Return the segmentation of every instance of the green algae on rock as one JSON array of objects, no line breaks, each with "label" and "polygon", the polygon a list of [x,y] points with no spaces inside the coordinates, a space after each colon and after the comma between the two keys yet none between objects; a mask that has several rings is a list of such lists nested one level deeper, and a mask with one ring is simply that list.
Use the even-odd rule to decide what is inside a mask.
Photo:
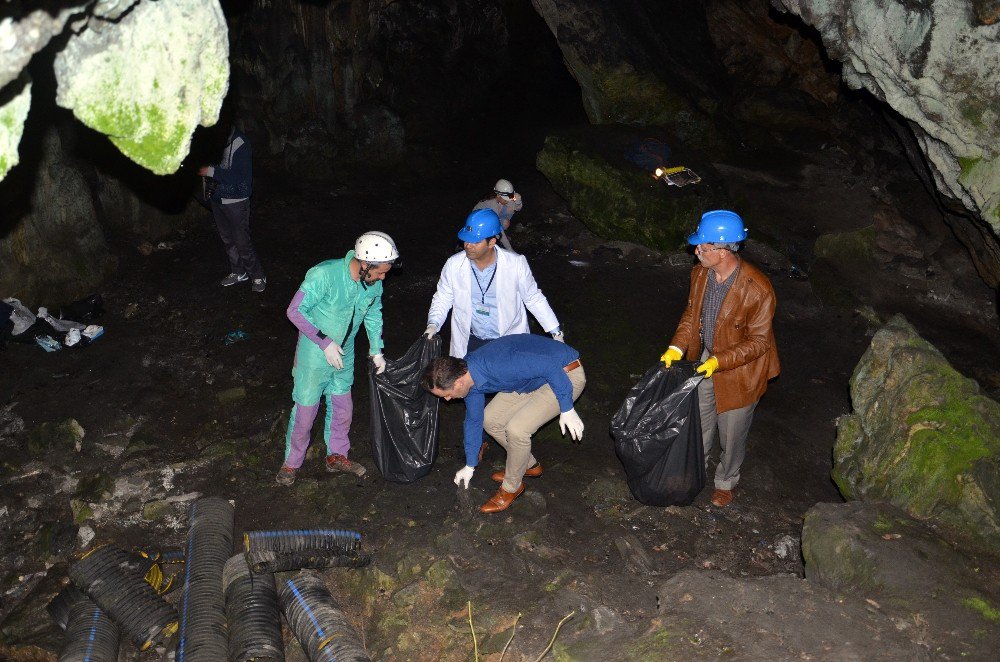
[{"label": "green algae on rock", "polygon": [[[683,246],[685,237],[696,224],[702,212],[710,208],[711,191],[706,184],[682,188],[668,187],[623,160],[620,165],[614,163],[596,146],[576,137],[564,134],[548,136],[536,160],[537,167],[548,179],[557,192],[568,201],[571,210],[591,231],[605,239],[631,241],[662,251],[673,251]],[[627,142],[620,145],[623,150]]]},{"label": "green algae on rock", "polygon": [[105,134],[129,158],[159,175],[175,172],[188,153],[192,133],[198,124],[210,126],[218,120],[222,101],[228,89],[229,68],[227,27],[220,7],[215,0],[174,0],[170,2],[141,2],[113,25],[93,18],[81,33],[72,37],[56,58],[55,71],[58,85],[57,104],[69,109],[86,125]]},{"label": "green algae on rock", "polygon": [[937,349],[921,338],[904,318],[898,315],[877,332],[850,380],[853,413],[839,419],[832,477],[843,494],[849,498],[886,500],[920,519],[932,518],[955,530],[995,546],[1000,544],[1000,518],[997,497],[1000,480],[1000,404],[979,393],[978,384],[955,371]]},{"label": "green algae on rock", "polygon": [[19,162],[18,147],[23,133],[24,125],[31,102],[31,82],[27,81],[21,90],[8,99],[0,99],[0,129],[0,180]]}]

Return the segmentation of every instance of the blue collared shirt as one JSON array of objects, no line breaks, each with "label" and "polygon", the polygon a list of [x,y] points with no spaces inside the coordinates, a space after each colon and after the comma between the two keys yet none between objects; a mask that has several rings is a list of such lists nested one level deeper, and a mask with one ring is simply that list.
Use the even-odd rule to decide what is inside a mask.
[{"label": "blue collared shirt", "polygon": [[529,393],[548,383],[554,393],[562,413],[573,409],[573,386],[564,369],[566,365],[578,359],[580,352],[569,346],[547,337],[533,334],[515,334],[502,337],[472,352],[465,357],[474,384],[465,398],[466,412],[464,427],[464,438],[467,466],[477,466],[482,437],[486,394],[505,392]]},{"label": "blue collared shirt", "polygon": [[497,286],[495,282],[498,260],[494,260],[492,264],[481,271],[470,261],[472,282],[470,287],[472,313],[470,327],[471,333],[477,337],[485,340],[489,340],[499,337],[498,310],[496,292]]}]

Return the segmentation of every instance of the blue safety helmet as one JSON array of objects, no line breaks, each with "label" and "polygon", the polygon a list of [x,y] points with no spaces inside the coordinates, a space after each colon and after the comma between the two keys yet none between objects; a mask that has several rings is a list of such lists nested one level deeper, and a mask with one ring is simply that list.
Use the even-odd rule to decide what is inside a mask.
[{"label": "blue safety helmet", "polygon": [[472,212],[468,215],[464,226],[458,231],[458,237],[462,242],[475,243],[500,235],[502,231],[500,219],[496,212],[491,209],[480,209]]},{"label": "blue safety helmet", "polygon": [[736,243],[745,240],[747,236],[747,230],[744,225],[742,218],[734,212],[726,210],[713,210],[703,214],[696,231],[687,238],[688,245],[696,245],[710,243]]}]

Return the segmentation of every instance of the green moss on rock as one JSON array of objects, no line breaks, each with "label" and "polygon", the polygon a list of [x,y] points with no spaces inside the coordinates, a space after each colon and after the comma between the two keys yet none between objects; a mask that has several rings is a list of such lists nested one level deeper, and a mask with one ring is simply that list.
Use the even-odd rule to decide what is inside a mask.
[{"label": "green moss on rock", "polygon": [[31,102],[31,82],[26,82],[21,90],[11,98],[6,100],[0,108],[0,180],[7,174],[7,172],[19,162],[18,146],[23,133],[24,124]]},{"label": "green moss on rock", "polygon": [[198,124],[209,126],[216,121],[228,86],[228,30],[218,3],[197,0],[173,0],[169,2],[140,2],[114,24],[105,23],[99,30],[90,25],[73,35],[56,59],[55,70],[58,86],[57,103],[72,110],[81,122],[107,135],[126,156],[157,174],[174,173],[188,152],[191,135]]},{"label": "green moss on rock", "polygon": [[992,605],[985,599],[977,597],[973,597],[963,600],[962,604],[967,607],[979,613],[986,620],[996,623],[1000,623],[1000,610]]},{"label": "green moss on rock", "polygon": [[552,184],[555,189],[569,204],[571,211],[592,231],[605,239],[622,240],[645,245],[658,250],[671,251],[684,246],[684,240],[710,202],[708,189],[699,185],[682,189],[668,188],[645,173],[624,162],[619,166],[606,159],[599,149],[581,139],[566,135],[546,137],[543,149],[537,154],[536,165]]},{"label": "green moss on rock", "polygon": [[881,588],[876,561],[869,557],[865,547],[860,539],[847,527],[826,525],[822,514],[813,509],[808,512],[804,519],[802,541],[802,552],[808,578],[818,580],[827,586],[844,591],[856,589],[869,590]]},{"label": "green moss on rock", "polygon": [[995,495],[1000,479],[1000,404],[980,394],[977,383],[958,374],[934,347],[922,339],[900,315],[894,318],[874,336],[871,344],[855,370],[851,380],[852,414],[838,421],[838,435],[834,450],[833,479],[848,498],[884,499],[920,518],[933,518],[994,545],[1000,544],[1000,524]]},{"label": "green moss on rock", "polygon": [[82,443],[85,433],[81,425],[74,419],[69,419],[57,423],[51,422],[41,423],[28,437],[28,452],[33,456],[39,456],[51,451],[59,453],[69,453],[78,452]]}]

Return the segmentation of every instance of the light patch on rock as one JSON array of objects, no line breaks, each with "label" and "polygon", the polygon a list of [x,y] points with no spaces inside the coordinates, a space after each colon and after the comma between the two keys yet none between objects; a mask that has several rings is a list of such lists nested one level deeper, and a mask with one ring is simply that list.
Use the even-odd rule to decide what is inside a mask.
[{"label": "light patch on rock", "polygon": [[22,136],[24,124],[31,102],[31,81],[26,81],[22,89],[0,107],[0,180],[4,177],[10,169],[16,165],[19,161],[18,147]]},{"label": "light patch on rock", "polygon": [[57,104],[72,110],[84,124],[106,135],[129,158],[157,174],[174,173],[189,151],[191,135],[197,125],[209,126],[215,123],[228,87],[229,70],[227,26],[217,0],[172,0],[168,2],[140,2],[114,24],[93,17],[81,33],[72,37],[55,59],[55,72],[58,85]]},{"label": "light patch on rock", "polygon": [[95,531],[89,526],[82,526],[78,529],[77,536],[80,549],[86,549],[94,539],[96,535]]},{"label": "light patch on rock", "polygon": [[974,21],[969,0],[930,0],[926,2],[873,2],[869,0],[778,0],[778,4],[818,30],[830,55],[843,62],[843,79],[850,87],[867,90],[916,125],[919,144],[926,157],[938,188],[968,206],[1000,233],[1000,67],[995,66],[1000,45],[1000,22],[985,26]]}]

